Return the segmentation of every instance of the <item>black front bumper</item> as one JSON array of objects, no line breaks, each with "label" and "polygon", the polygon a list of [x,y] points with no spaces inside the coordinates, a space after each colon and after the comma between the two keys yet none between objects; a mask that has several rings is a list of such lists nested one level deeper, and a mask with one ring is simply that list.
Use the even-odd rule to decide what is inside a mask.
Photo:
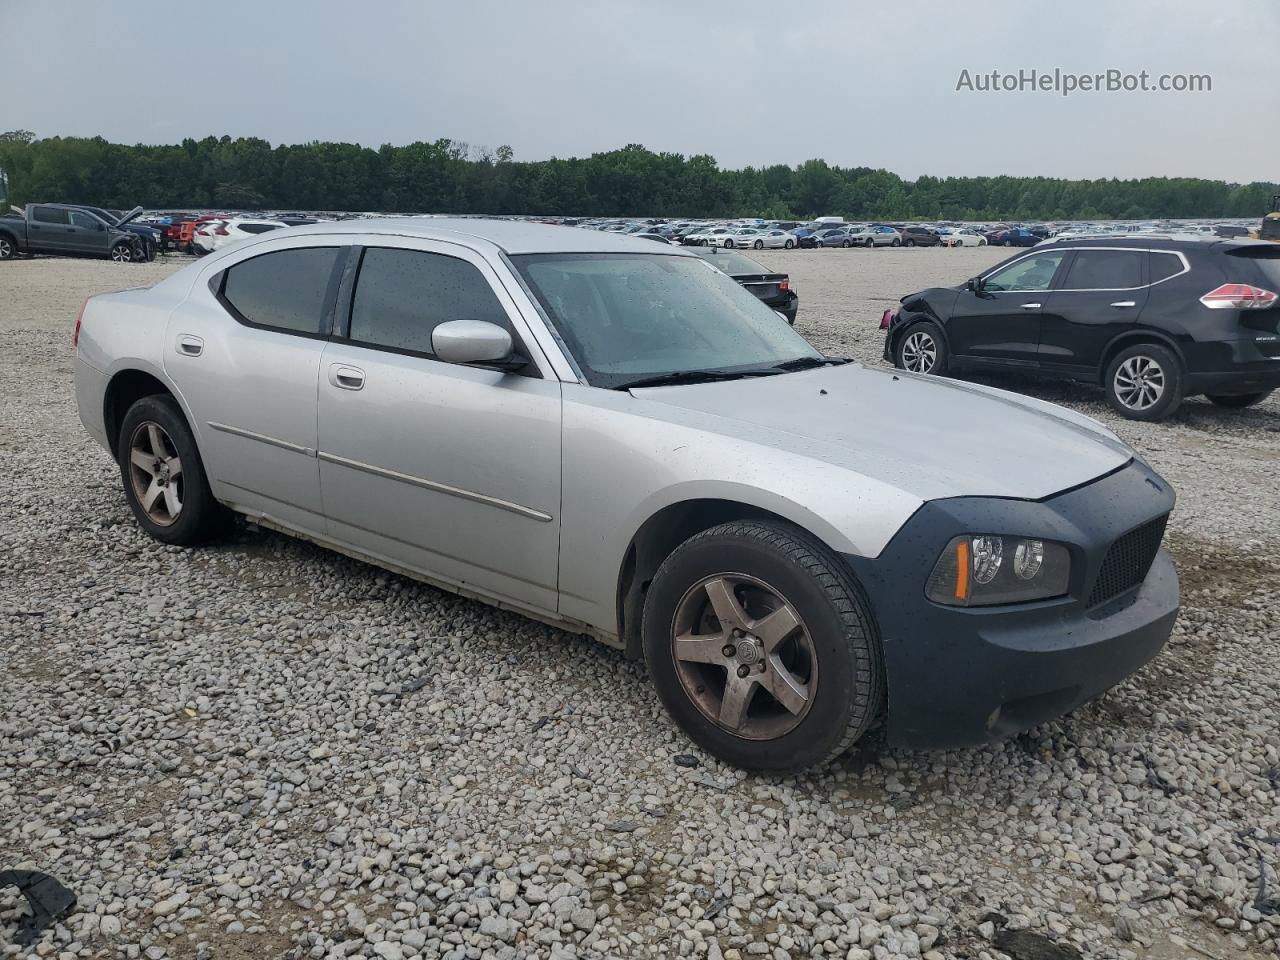
[{"label": "black front bumper", "polygon": [[[1108,549],[1119,536],[1171,511],[1175,497],[1166,482],[1144,465],[1135,461],[1104,478],[1043,501],[965,498],[927,502],[875,559],[846,557],[866,588],[880,629],[887,689],[887,736],[890,744],[916,748],[947,748],[974,745],[1015,734],[1067,712],[1122,681],[1157,654],[1172,631],[1179,604],[1178,578],[1167,552],[1160,550],[1141,584],[1090,608],[1088,600]],[[929,573],[950,538],[964,533],[1038,537],[1067,545],[1073,558],[1070,591],[1066,597],[1023,604],[962,608],[934,604],[923,595]]]}]

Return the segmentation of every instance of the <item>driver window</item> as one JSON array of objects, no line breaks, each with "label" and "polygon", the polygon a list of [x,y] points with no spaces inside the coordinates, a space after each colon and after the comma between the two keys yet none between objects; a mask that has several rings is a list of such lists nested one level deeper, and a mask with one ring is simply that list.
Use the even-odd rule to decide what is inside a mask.
[{"label": "driver window", "polygon": [[1048,289],[1065,253],[1060,251],[1032,255],[995,272],[984,279],[983,289],[989,291],[1039,291]]}]

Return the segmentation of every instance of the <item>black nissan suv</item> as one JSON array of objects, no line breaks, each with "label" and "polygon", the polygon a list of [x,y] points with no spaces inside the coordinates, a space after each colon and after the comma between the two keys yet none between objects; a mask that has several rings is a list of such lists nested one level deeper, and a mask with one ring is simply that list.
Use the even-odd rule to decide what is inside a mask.
[{"label": "black nissan suv", "polygon": [[1280,382],[1280,244],[1254,240],[1176,239],[1158,235],[1051,241],[1020,252],[960,286],[928,289],[902,297],[900,309],[883,317],[885,359],[912,372],[955,375],[970,371],[1019,370],[1048,379],[1070,379],[1101,384],[1114,410],[1137,420],[1159,420],[1172,414],[1186,396],[1203,394],[1220,406],[1242,408],[1262,401]]}]

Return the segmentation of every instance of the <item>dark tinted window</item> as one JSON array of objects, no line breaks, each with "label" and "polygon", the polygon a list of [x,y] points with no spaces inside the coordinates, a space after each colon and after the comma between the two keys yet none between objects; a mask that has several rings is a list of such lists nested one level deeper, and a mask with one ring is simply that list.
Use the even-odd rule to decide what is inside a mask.
[{"label": "dark tinted window", "polygon": [[1151,252],[1148,261],[1149,278],[1148,282],[1153,283],[1163,280],[1182,272],[1183,266],[1181,259],[1172,253],[1158,252]]},{"label": "dark tinted window", "polygon": [[222,296],[244,319],[253,324],[310,334],[320,334],[326,297],[339,249],[335,247],[310,247],[269,253],[236,264],[226,271]]},{"label": "dark tinted window", "polygon": [[1119,289],[1142,286],[1142,266],[1143,254],[1138,251],[1106,250],[1078,250],[1063,284],[1064,289],[1086,290],[1093,289]]},{"label": "dark tinted window", "polygon": [[58,224],[69,224],[70,220],[68,210],[49,207],[35,207],[33,213],[33,219],[41,223]]},{"label": "dark tinted window", "polygon": [[258,234],[277,229],[277,225],[264,223],[243,223],[238,225],[240,230],[247,233]]},{"label": "dark tinted window", "polygon": [[365,251],[356,287],[351,317],[350,338],[355,341],[428,354],[432,354],[431,334],[436,324],[459,319],[475,319],[493,322],[511,331],[507,315],[486,279],[474,265],[457,258],[414,250],[371,248]]}]

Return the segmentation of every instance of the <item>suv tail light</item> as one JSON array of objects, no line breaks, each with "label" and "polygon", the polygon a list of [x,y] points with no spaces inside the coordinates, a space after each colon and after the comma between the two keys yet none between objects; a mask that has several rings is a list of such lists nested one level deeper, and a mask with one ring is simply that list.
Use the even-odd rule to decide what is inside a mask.
[{"label": "suv tail light", "polygon": [[229,235],[228,231],[225,228],[225,226],[219,226],[213,231],[215,235],[221,236],[225,236]]},{"label": "suv tail light", "polygon": [[778,282],[777,286],[779,290],[790,290],[790,285],[789,278],[785,277]]},{"label": "suv tail light", "polygon": [[1274,306],[1280,297],[1274,292],[1247,284],[1233,283],[1226,283],[1200,297],[1200,302],[1207,307],[1213,309],[1262,309]]},{"label": "suv tail light", "polygon": [[86,297],[82,303],[76,315],[71,342],[73,347],[78,347],[78,343],[84,312],[91,297]]}]

